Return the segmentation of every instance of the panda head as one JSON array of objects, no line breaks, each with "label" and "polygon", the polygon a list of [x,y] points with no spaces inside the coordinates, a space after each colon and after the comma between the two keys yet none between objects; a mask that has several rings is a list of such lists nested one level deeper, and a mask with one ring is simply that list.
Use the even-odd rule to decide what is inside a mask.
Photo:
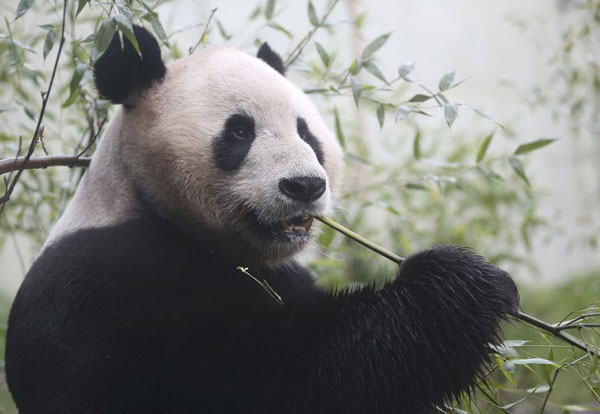
[{"label": "panda head", "polygon": [[141,53],[141,58],[126,38],[120,39],[116,34],[108,49],[94,66],[94,79],[100,95],[122,105],[106,135],[113,140],[110,163],[119,164],[137,195],[159,215],[198,237],[213,242],[229,256],[239,260],[265,263],[280,262],[300,251],[314,237],[313,217],[330,213],[340,178],[343,153],[334,136],[328,129],[318,111],[303,92],[283,76],[284,68],[280,57],[264,43],[256,58],[231,47],[213,47],[178,60],[164,67],[156,39],[142,27],[134,27]]}]

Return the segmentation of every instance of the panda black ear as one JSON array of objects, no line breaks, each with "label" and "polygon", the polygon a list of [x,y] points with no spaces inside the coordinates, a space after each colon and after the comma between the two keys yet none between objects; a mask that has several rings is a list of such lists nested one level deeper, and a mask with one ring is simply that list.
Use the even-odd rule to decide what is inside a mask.
[{"label": "panda black ear", "polygon": [[133,45],[126,36],[122,36],[123,40],[123,49],[121,45],[119,33],[115,33],[109,46],[102,56],[98,59],[94,66],[94,82],[101,96],[108,99],[114,103],[123,103],[133,92],[147,88],[155,82],[161,81],[165,76],[166,68],[161,58],[161,52],[157,41],[153,35],[141,26],[134,25],[133,29],[141,52],[141,58],[137,53]]},{"label": "panda black ear", "polygon": [[285,75],[285,68],[281,57],[270,48],[267,42],[266,42],[261,45],[256,56],[260,59],[264,61],[278,72],[283,75]]}]

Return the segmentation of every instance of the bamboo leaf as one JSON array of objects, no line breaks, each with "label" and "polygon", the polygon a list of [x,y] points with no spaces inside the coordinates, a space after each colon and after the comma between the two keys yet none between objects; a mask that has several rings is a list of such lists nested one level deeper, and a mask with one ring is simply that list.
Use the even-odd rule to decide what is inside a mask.
[{"label": "bamboo leaf", "polygon": [[113,17],[118,27],[123,34],[127,37],[134,47],[138,55],[141,56],[141,51],[133,29],[132,21],[126,15],[118,14]]},{"label": "bamboo leaf", "polygon": [[530,186],[530,184],[525,172],[523,165],[520,160],[515,157],[509,157],[509,162],[513,169],[520,178],[529,186]]},{"label": "bamboo leaf", "polygon": [[448,127],[452,127],[452,126],[458,115],[458,108],[455,104],[449,103],[444,106],[444,116]]},{"label": "bamboo leaf", "polygon": [[455,76],[455,71],[451,71],[453,72],[446,73],[442,78],[439,83],[439,91],[443,91],[449,88],[454,80]]},{"label": "bamboo leaf", "polygon": [[268,0],[267,5],[265,11],[265,16],[267,20],[271,20],[273,16],[274,12],[275,2],[275,0]]},{"label": "bamboo leaf", "polygon": [[385,120],[385,107],[383,104],[379,103],[377,106],[376,110],[377,118],[381,129],[382,128],[383,128]]},{"label": "bamboo leaf", "polygon": [[52,49],[56,40],[57,36],[57,32],[52,28],[50,29],[49,29],[45,38],[43,52],[43,57],[45,61],[45,59]]},{"label": "bamboo leaf", "polygon": [[308,13],[309,19],[311,24],[316,27],[319,26],[319,20],[316,11],[312,2],[313,1],[309,1],[308,6]]},{"label": "bamboo leaf", "polygon": [[92,61],[96,61],[105,51],[108,47],[117,29],[117,24],[112,17],[104,21],[100,26],[94,37],[94,41],[91,52]]},{"label": "bamboo leaf", "polygon": [[417,103],[426,101],[432,98],[432,96],[421,94],[417,94],[413,96],[408,102],[413,103]]},{"label": "bamboo leaf", "polygon": [[399,76],[403,78],[409,74],[414,69],[415,63],[411,61],[412,62],[407,62],[403,64],[399,67],[398,72]]},{"label": "bamboo leaf", "polygon": [[323,63],[326,67],[329,67],[330,63],[331,62],[330,57],[326,51],[320,43],[315,41],[315,45],[317,49],[317,51]]},{"label": "bamboo leaf", "polygon": [[78,3],[78,5],[76,13],[76,17],[78,16],[83,9],[89,2],[91,0],[79,0]]},{"label": "bamboo leaf", "polygon": [[358,108],[359,103],[360,95],[361,97],[362,88],[359,82],[352,75],[350,78],[352,89],[353,97],[356,105]]},{"label": "bamboo leaf", "polygon": [[380,69],[371,61],[367,61],[363,62],[363,67],[370,73],[387,84],[388,83]]},{"label": "bamboo leaf", "polygon": [[341,146],[345,149],[345,139],[341,125],[339,114],[337,108],[334,110],[335,128],[336,136]]},{"label": "bamboo leaf", "polygon": [[374,40],[366,46],[362,53],[362,59],[363,61],[368,59],[384,45],[388,39],[391,34],[392,33],[388,33],[380,36]]},{"label": "bamboo leaf", "polygon": [[483,160],[486,154],[487,150],[494,135],[495,130],[491,133],[484,139],[479,148],[476,159],[476,162],[479,163]]},{"label": "bamboo leaf", "polygon": [[25,14],[33,5],[35,0],[20,0],[20,1],[17,8],[15,19],[16,20]]},{"label": "bamboo leaf", "polygon": [[417,130],[413,142],[413,153],[415,160],[419,160],[421,158],[421,154],[420,143],[421,135],[420,130]]},{"label": "bamboo leaf", "polygon": [[536,150],[552,143],[557,139],[547,138],[543,138],[531,142],[520,145],[515,152],[514,155],[518,155]]}]

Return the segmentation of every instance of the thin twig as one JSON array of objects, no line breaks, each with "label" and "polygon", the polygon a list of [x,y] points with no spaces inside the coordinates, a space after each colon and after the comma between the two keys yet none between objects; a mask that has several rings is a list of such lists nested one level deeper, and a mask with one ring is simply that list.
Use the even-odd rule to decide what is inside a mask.
[{"label": "thin twig", "polygon": [[399,264],[403,262],[405,259],[389,251],[365,238],[345,227],[336,222],[328,217],[321,216],[315,218],[320,221],[352,239],[357,242],[383,256]]},{"label": "thin twig", "polygon": [[79,152],[76,156],[78,158],[80,157],[87,152],[96,141],[99,136],[101,132],[103,127],[107,120],[107,117],[105,117],[97,128],[96,132],[91,137],[88,143],[85,148]]},{"label": "thin twig", "polygon": [[279,294],[274,290],[266,280],[260,280],[249,272],[247,267],[238,266],[237,269],[241,271],[244,274],[248,276],[261,286],[275,301],[281,305],[284,304],[283,300]]},{"label": "thin twig", "polygon": [[[63,9],[61,29],[61,37],[51,77],[46,92],[42,94],[42,105],[35,131],[34,132],[27,152],[25,156],[24,166],[33,154],[37,142],[43,135],[43,130],[42,123],[45,113],[45,111],[57,70],[63,46],[65,42],[65,31],[67,4],[68,0],[64,0]],[[0,217],[4,210],[5,204],[9,201],[14,189],[24,170],[24,168],[18,170],[9,187],[5,193],[0,199],[0,203],[3,207],[0,207]]]},{"label": "thin twig", "polygon": [[[556,337],[585,352],[590,355],[598,354],[600,357],[600,350],[588,345],[583,341],[576,337],[562,331],[561,327],[547,323],[531,316],[521,311],[517,311],[515,317],[521,321],[529,324]],[[325,217],[315,217],[320,221],[368,248],[396,263],[401,264],[405,259],[383,248],[348,229],[329,218]]]},{"label": "thin twig", "polygon": [[215,8],[212,9],[201,36],[197,43],[191,48],[189,49],[189,53],[190,55],[194,53],[196,49],[202,42],[208,31],[210,23],[213,17],[217,10],[216,6]]},{"label": "thin twig", "polygon": [[301,40],[286,59],[284,63],[285,70],[292,65],[300,56],[305,46],[309,43],[311,39],[319,28],[323,27],[327,19],[334,8],[338,4],[339,0],[334,0],[329,7],[316,26],[313,27]]},{"label": "thin twig", "polygon": [[543,414],[549,400],[550,395],[554,389],[554,385],[561,370],[557,369],[556,369],[552,379],[549,385],[549,387],[548,391],[545,396],[543,403],[540,410],[540,414]]}]

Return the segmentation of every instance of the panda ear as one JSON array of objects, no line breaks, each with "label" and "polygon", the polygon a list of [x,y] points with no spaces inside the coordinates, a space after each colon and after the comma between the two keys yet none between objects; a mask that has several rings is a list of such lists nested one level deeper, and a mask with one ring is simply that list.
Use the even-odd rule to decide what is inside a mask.
[{"label": "panda ear", "polygon": [[109,46],[102,56],[98,59],[94,66],[94,82],[101,96],[108,99],[114,103],[123,103],[134,92],[148,88],[155,82],[161,81],[165,76],[166,68],[161,58],[161,52],[157,41],[153,35],[141,26],[134,25],[133,29],[141,52],[141,58],[138,54],[133,45],[126,36],[122,36],[123,40],[123,48],[121,44],[119,33],[115,33]]},{"label": "panda ear", "polygon": [[261,45],[256,56],[260,59],[264,61],[278,72],[283,75],[285,75],[285,68],[281,57],[270,48],[267,42],[266,42]]}]

